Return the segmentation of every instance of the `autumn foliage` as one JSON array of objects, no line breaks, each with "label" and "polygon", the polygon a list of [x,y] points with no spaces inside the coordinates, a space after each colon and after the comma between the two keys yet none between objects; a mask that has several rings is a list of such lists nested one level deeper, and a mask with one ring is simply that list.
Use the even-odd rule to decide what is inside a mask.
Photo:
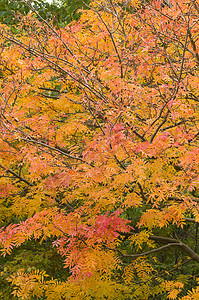
[{"label": "autumn foliage", "polygon": [[[199,72],[198,34],[199,30],[199,6],[196,0],[144,1],[95,0],[90,2],[90,8],[81,12],[81,17],[64,28],[58,29],[40,17],[34,9],[13,30],[1,24],[0,39],[1,46],[0,61],[0,220],[1,225],[0,238],[2,257],[1,277],[6,286],[13,287],[3,299],[39,299],[181,299],[199,299],[197,272],[199,261],[198,249],[199,195]],[[48,268],[34,263],[40,250],[48,259]],[[26,265],[19,258],[20,252],[27,256]],[[59,260],[54,267],[50,265],[55,257]]]}]

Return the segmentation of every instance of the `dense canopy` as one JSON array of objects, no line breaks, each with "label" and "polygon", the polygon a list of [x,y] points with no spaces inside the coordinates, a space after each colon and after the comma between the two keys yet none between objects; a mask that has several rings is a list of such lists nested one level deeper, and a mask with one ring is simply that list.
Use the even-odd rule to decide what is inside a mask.
[{"label": "dense canopy", "polygon": [[198,272],[199,256],[198,252],[199,192],[199,75],[198,71],[199,65],[199,6],[196,0],[143,1],[93,0],[77,21],[73,21],[63,28],[54,27],[53,22],[45,20],[34,8],[25,16],[13,30],[2,23],[0,30],[0,170],[0,243],[2,253],[0,275],[2,299],[31,299],[181,299],[199,299]]}]

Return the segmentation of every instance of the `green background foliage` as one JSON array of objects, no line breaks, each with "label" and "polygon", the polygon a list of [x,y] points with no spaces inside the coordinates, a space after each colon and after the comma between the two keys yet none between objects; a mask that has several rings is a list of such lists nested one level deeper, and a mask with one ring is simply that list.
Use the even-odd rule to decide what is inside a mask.
[{"label": "green background foliage", "polygon": [[[48,3],[47,1],[39,0],[31,1],[31,4],[34,8],[41,16],[43,18],[49,21],[53,21],[54,25],[58,25],[62,27],[74,20],[78,19],[80,15],[78,11],[80,9],[83,7],[86,8],[86,7],[81,0],[70,0],[56,1],[52,3]],[[8,0],[0,0],[0,22],[7,24],[8,26],[17,24],[19,21],[18,15],[26,15],[30,12],[30,8],[22,1]],[[86,0],[85,3],[90,3]]]}]

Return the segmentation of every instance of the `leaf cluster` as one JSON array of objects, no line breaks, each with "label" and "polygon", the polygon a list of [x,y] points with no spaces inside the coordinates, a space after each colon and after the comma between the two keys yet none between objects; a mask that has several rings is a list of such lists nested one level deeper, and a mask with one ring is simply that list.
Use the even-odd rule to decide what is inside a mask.
[{"label": "leaf cluster", "polygon": [[[197,270],[199,261],[198,249],[199,195],[199,157],[198,138],[199,134],[198,85],[198,5],[195,1],[173,0],[164,5],[158,1],[142,2],[138,1],[100,0],[90,2],[90,9],[83,10],[77,20],[60,29],[32,7],[33,14],[26,14],[15,31],[2,23],[0,34],[1,51],[0,56],[0,200],[0,243],[2,255],[1,262],[2,290],[8,299],[13,295],[19,299],[166,299],[191,299],[198,296]],[[68,13],[76,18],[77,2]]]}]

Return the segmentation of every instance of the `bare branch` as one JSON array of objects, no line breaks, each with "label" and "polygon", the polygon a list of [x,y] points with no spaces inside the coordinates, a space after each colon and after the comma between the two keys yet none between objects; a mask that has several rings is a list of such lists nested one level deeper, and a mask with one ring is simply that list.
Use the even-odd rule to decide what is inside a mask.
[{"label": "bare branch", "polygon": [[11,174],[17,178],[21,181],[25,183],[30,186],[34,186],[34,184],[33,184],[26,179],[22,177],[10,169],[5,167],[0,164],[0,167],[4,169],[6,172]]},{"label": "bare branch", "polygon": [[137,254],[125,254],[120,250],[116,248],[114,249],[115,248],[104,247],[110,250],[116,251],[121,254],[122,257],[126,257],[133,258],[144,256],[157,252],[169,247],[174,246],[180,246],[180,243],[171,243],[155,249],[153,249],[149,251]]},{"label": "bare branch", "polygon": [[21,137],[21,139],[25,141],[33,144],[37,144],[55,151],[58,152],[63,155],[68,157],[69,158],[81,161],[83,163],[89,164],[91,166],[92,166],[94,165],[90,164],[87,162],[83,159],[82,158],[71,155],[65,152],[64,152],[58,148],[56,148],[44,143],[31,138],[25,138]]}]

